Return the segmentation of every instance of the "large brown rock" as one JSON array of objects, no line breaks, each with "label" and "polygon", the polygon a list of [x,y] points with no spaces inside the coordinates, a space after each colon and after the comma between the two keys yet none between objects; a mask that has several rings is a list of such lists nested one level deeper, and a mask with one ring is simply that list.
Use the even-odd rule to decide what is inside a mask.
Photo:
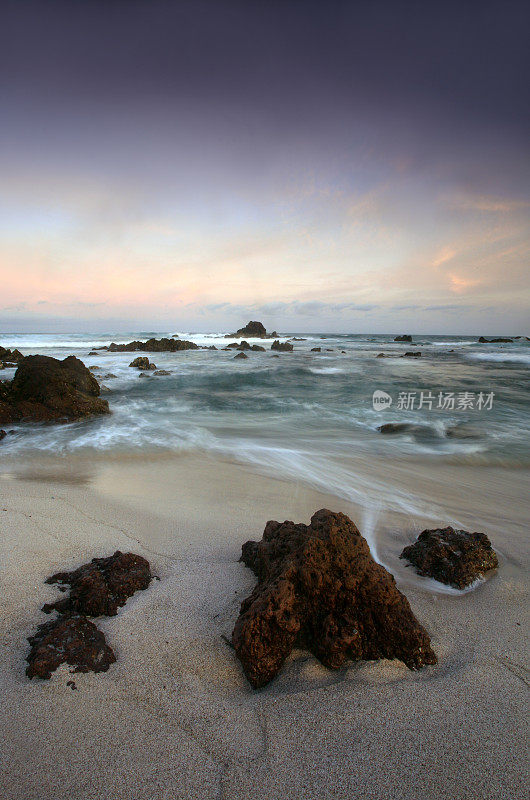
[{"label": "large brown rock", "polygon": [[261,322],[257,321],[250,321],[247,325],[237,331],[236,336],[248,336],[252,338],[260,338],[265,337],[267,332],[265,326]]},{"label": "large brown rock", "polygon": [[102,615],[111,616],[115,615],[119,607],[125,604],[126,600],[138,590],[147,588],[152,578],[149,562],[139,555],[117,551],[112,556],[105,558],[97,558],[71,572],[56,573],[45,581],[50,584],[70,585],[70,595],[53,603],[44,605],[42,610],[47,614],[53,610],[69,614],[75,613],[93,617]]},{"label": "large brown rock", "polygon": [[39,626],[34,636],[27,638],[32,648],[26,659],[29,665],[26,670],[27,677],[51,678],[51,673],[63,662],[75,667],[74,672],[105,671],[117,660],[113,651],[106,642],[104,635],[93,623],[83,616],[73,615],[56,619]]},{"label": "large brown rock", "polygon": [[173,352],[191,349],[199,349],[198,345],[191,341],[165,338],[159,339],[152,338],[144,342],[136,340],[125,344],[121,344],[111,343],[107,348],[109,352],[132,352],[136,351],[151,352]]},{"label": "large brown rock", "polygon": [[26,357],[20,362],[12,382],[0,386],[0,422],[29,421],[69,421],[96,414],[109,413],[108,402],[100,398],[100,388],[96,379],[79,359],[70,356],[61,361],[47,356],[34,355]]},{"label": "large brown rock", "polygon": [[343,514],[322,509],[313,515],[310,525],[270,521],[266,525],[262,541],[243,544],[241,560],[255,572],[259,581],[252,594],[244,601],[232,637],[234,648],[249,681],[256,688],[265,685],[276,675],[295,644],[307,647],[327,667],[337,669],[348,659],[400,659],[412,670],[437,661],[431,646],[429,636],[416,619],[405,596],[400,593],[391,574],[373,560],[367,543],[351,520]]},{"label": "large brown rock", "polygon": [[477,532],[472,533],[448,527],[442,529],[424,530],[415,543],[404,548],[400,557],[408,560],[415,566],[419,575],[431,577],[443,583],[462,589],[471,584],[486,572],[498,566],[498,559],[486,534]]},{"label": "large brown rock", "polygon": [[128,366],[136,368],[140,370],[156,370],[157,368],[155,364],[151,362],[148,357],[144,356],[139,356],[132,361]]}]

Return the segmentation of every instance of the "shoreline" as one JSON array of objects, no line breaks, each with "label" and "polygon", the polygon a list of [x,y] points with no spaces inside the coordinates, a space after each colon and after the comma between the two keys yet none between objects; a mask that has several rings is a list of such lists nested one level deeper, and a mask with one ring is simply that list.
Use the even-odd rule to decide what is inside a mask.
[{"label": "shoreline", "polygon": [[[527,689],[523,635],[526,596],[525,567],[527,556],[523,527],[521,484],[512,477],[508,523],[493,488],[500,474],[491,475],[479,495],[471,484],[455,488],[451,500],[455,515],[475,514],[475,530],[485,529],[500,555],[500,569],[470,593],[435,591],[396,558],[406,538],[405,515],[387,515],[376,520],[377,548],[430,635],[440,663],[414,674],[396,661],[351,663],[336,672],[325,669],[307,651],[295,651],[275,681],[261,691],[252,691],[223,635],[229,638],[241,603],[256,583],[253,574],[238,561],[243,541],[260,538],[267,519],[306,521],[316,509],[325,506],[346,512],[365,534],[356,506],[306,486],[258,474],[243,466],[203,457],[185,456],[154,462],[103,460],[79,481],[79,462],[69,459],[63,480],[39,470],[23,479],[12,476],[1,478],[5,601],[2,663],[5,800],[54,800],[66,794],[80,800],[109,796],[116,800],[173,800],[177,798],[349,798],[353,796],[381,798],[524,798],[524,708]],[[115,617],[99,621],[119,660],[104,674],[75,674],[76,692],[66,685],[71,676],[64,664],[47,682],[25,678],[26,638],[44,618],[38,608],[57,594],[42,581],[56,569],[68,569],[117,549],[131,550],[147,557],[160,580],[130,599]],[[424,479],[423,493],[436,483],[440,494],[449,476],[435,470]],[[491,526],[479,527],[496,508]]]}]

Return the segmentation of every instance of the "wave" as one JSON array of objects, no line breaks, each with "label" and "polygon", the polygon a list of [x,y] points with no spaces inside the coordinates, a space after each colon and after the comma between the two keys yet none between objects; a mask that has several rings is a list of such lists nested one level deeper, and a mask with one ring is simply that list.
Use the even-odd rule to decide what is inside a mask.
[{"label": "wave", "polygon": [[505,352],[491,352],[467,354],[466,357],[473,360],[497,362],[516,363],[530,364],[530,353],[520,353],[507,351]]}]

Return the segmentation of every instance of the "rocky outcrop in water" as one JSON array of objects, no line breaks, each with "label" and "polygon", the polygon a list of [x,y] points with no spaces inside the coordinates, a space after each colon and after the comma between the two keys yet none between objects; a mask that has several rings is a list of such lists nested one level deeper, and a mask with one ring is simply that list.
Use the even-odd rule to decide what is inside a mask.
[{"label": "rocky outcrop in water", "polygon": [[412,336],[410,335],[400,335],[394,338],[394,342],[408,342],[408,343],[412,342]]},{"label": "rocky outcrop in water", "polygon": [[373,560],[367,543],[351,520],[343,514],[322,509],[313,515],[310,525],[269,521],[260,542],[249,541],[243,545],[241,559],[258,576],[258,585],[244,602],[233,632],[232,641],[247,678],[256,689],[273,679],[295,645],[306,647],[327,667],[337,669],[348,659],[400,659],[412,670],[437,661],[428,634],[415,618],[406,597],[400,593],[391,574]]},{"label": "rocky outcrop in water", "polygon": [[131,367],[136,368],[140,370],[156,370],[157,368],[154,363],[150,362],[149,357],[141,356],[134,359],[129,365]]},{"label": "rocky outcrop in water", "polygon": [[422,354],[421,353],[420,351],[409,351],[411,352],[407,352],[400,357],[404,358],[420,358]]},{"label": "rocky outcrop in water", "polygon": [[152,338],[144,342],[136,340],[125,344],[121,344],[111,343],[106,349],[110,352],[132,352],[136,351],[153,352],[174,352],[192,349],[199,349],[198,345],[190,341],[164,338],[158,340]]},{"label": "rocky outcrop in water", "polygon": [[430,577],[461,590],[471,584],[490,570],[498,567],[498,559],[489,539],[484,533],[471,533],[449,527],[442,529],[424,530],[415,543],[404,548],[400,557],[407,560],[416,567],[417,574]]},{"label": "rocky outcrop in water", "polygon": [[313,347],[315,348],[311,348],[311,352],[321,352],[321,347]]},{"label": "rocky outcrop in water", "polygon": [[75,613],[93,617],[102,615],[114,616],[118,610],[136,591],[146,589],[152,578],[149,562],[144,558],[136,554],[117,551],[112,556],[105,558],[97,558],[71,572],[56,573],[46,580],[46,584],[70,585],[70,593],[68,597],[62,598],[53,603],[44,605],[42,610],[46,613],[56,610],[61,613]]},{"label": "rocky outcrop in water", "polygon": [[113,650],[106,642],[104,635],[93,622],[80,614],[68,617],[61,616],[57,619],[40,625],[34,635],[28,638],[32,650],[27,657],[28,665],[26,674],[29,678],[38,677],[47,679],[63,662],[75,667],[74,672],[95,672],[106,671],[116,660]]},{"label": "rocky outcrop in water", "polygon": [[488,339],[482,336],[478,339],[479,344],[480,343],[513,343],[514,340],[511,338],[496,338]]},{"label": "rocky outcrop in water", "polygon": [[290,342],[285,342],[281,343],[279,340],[275,340],[270,349],[273,350],[283,352],[293,352],[293,346]]},{"label": "rocky outcrop in water", "polygon": [[109,413],[108,402],[100,398],[100,388],[96,379],[82,362],[72,355],[61,361],[47,356],[34,355],[26,357],[20,362],[12,382],[0,384],[0,422],[31,421],[69,421],[92,415]]},{"label": "rocky outcrop in water", "polygon": [[239,359],[246,359],[249,357],[243,352],[239,352],[234,358],[234,360]]},{"label": "rocky outcrop in water", "polygon": [[260,321],[250,321],[247,325],[232,334],[226,334],[224,338],[232,338],[246,336],[253,338],[260,338],[269,339],[277,337],[277,332],[267,333],[265,326]]}]

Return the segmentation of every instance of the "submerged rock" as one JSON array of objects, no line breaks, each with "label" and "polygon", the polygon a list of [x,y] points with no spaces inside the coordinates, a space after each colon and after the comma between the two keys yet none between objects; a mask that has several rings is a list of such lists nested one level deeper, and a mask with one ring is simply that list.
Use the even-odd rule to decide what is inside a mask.
[{"label": "submerged rock", "polygon": [[401,356],[403,358],[420,358],[422,354],[418,351],[410,351]]},{"label": "submerged rock", "polygon": [[92,617],[101,615],[114,616],[120,606],[124,605],[127,599],[138,590],[147,589],[152,578],[149,562],[139,555],[117,551],[112,556],[105,558],[97,558],[71,572],[56,573],[47,579],[46,583],[51,584],[70,585],[70,596],[43,606],[42,610],[46,613],[56,610],[61,613],[76,613]]},{"label": "submerged rock", "polygon": [[449,527],[442,529],[424,530],[414,544],[405,547],[399,557],[406,559],[415,566],[418,574],[430,577],[461,590],[498,565],[498,559],[489,539],[484,533],[471,533]]},{"label": "submerged rock", "polygon": [[128,366],[136,368],[140,370],[156,370],[157,368],[155,364],[149,361],[149,357],[141,356],[134,359]]},{"label": "submerged rock", "polygon": [[61,361],[47,356],[34,355],[26,357],[20,362],[12,382],[2,384],[0,388],[0,422],[31,421],[69,421],[92,415],[109,413],[108,402],[100,398],[100,388],[96,379],[82,362],[72,355]]},{"label": "submerged rock", "polygon": [[513,343],[513,339],[511,338],[501,338],[503,337],[488,339],[482,336],[478,339],[479,344],[480,343]]},{"label": "submerged rock", "polygon": [[234,358],[234,360],[239,359],[246,359],[249,357],[243,352],[239,352]]},{"label": "submerged rock", "polygon": [[166,376],[171,374],[171,372],[167,370],[161,369],[160,370],[156,370],[153,374],[156,376]]},{"label": "submerged rock", "polygon": [[376,428],[380,433],[387,434],[395,434],[409,431],[415,426],[409,423],[386,423]]},{"label": "submerged rock", "polygon": [[348,659],[400,659],[412,670],[437,661],[428,634],[415,618],[406,597],[400,593],[391,574],[373,560],[367,543],[351,520],[343,514],[322,509],[313,515],[310,525],[271,521],[266,526],[261,542],[249,541],[243,545],[241,559],[258,576],[258,583],[252,594],[244,601],[232,635],[233,646],[249,681],[257,689],[273,679],[295,645],[306,646],[327,667],[337,669]]},{"label": "submerged rock", "polygon": [[400,335],[394,338],[394,342],[408,342],[408,343],[412,342],[412,336],[410,335]]},{"label": "submerged rock", "polygon": [[116,660],[113,650],[106,642],[104,635],[95,624],[82,615],[61,616],[57,619],[40,625],[34,636],[27,638],[32,648],[26,659],[29,665],[26,670],[26,674],[29,678],[36,677],[47,679],[63,662],[75,667],[74,672],[95,672],[106,671]]},{"label": "submerged rock", "polygon": [[311,352],[321,352],[321,347],[313,347],[315,348],[311,348]]},{"label": "submerged rock", "polygon": [[291,343],[287,342],[280,343],[279,340],[275,340],[269,349],[284,352],[289,352],[293,351],[293,346]]}]

